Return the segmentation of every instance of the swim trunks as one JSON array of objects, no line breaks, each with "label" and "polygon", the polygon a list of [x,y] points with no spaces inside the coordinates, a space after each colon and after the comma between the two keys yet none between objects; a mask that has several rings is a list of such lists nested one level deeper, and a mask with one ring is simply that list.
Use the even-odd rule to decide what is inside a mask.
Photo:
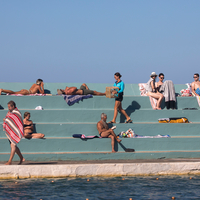
[{"label": "swim trunks", "polygon": [[198,87],[195,92],[199,95],[200,95],[200,89]]},{"label": "swim trunks", "polygon": [[80,89],[84,92],[83,93],[82,95],[85,95],[92,94],[93,96],[94,92],[93,90],[87,90],[85,86],[81,85]]}]

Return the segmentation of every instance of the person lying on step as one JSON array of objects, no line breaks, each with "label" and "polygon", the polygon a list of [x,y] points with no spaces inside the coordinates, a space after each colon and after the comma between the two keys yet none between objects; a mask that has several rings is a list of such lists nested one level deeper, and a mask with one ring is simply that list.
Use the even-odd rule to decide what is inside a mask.
[{"label": "person lying on step", "polygon": [[37,79],[36,84],[34,83],[29,90],[23,89],[19,91],[15,92],[11,90],[1,89],[0,90],[0,96],[2,92],[3,92],[7,94],[19,94],[26,95],[40,93],[40,94],[44,94],[44,84],[42,79]]},{"label": "person lying on step", "polygon": [[90,94],[92,95],[103,96],[107,94],[105,93],[98,92],[96,91],[90,90],[86,84],[84,82],[80,87],[80,89],[77,89],[77,87],[66,87],[65,90],[61,89],[58,89],[57,91],[60,96],[60,94],[69,95],[86,95]]}]

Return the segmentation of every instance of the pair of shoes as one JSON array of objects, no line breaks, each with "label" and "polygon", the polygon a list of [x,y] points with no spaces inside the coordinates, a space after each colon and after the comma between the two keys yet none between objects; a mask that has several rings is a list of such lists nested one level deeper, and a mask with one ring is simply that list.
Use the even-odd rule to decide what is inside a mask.
[{"label": "pair of shoes", "polygon": [[132,123],[132,120],[130,119],[126,121],[124,122],[126,123]]}]

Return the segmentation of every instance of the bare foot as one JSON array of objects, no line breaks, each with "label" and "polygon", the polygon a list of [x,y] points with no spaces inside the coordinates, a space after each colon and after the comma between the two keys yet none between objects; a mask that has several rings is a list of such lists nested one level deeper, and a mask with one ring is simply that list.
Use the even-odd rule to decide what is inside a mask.
[{"label": "bare foot", "polygon": [[112,150],[112,153],[116,153],[116,151],[114,150]]},{"label": "bare foot", "polygon": [[154,107],[156,108],[152,108],[155,110],[157,110],[157,107]]},{"label": "bare foot", "polygon": [[11,165],[11,162],[7,161],[9,162],[5,163],[5,165]]},{"label": "bare foot", "polygon": [[21,159],[18,165],[21,165],[23,161],[24,163],[25,159],[24,157],[23,159]]},{"label": "bare foot", "polygon": [[119,144],[122,140],[117,139],[117,141]]},{"label": "bare foot", "polygon": [[2,89],[0,89],[0,96],[2,92]]},{"label": "bare foot", "polygon": [[161,108],[157,108],[157,110],[161,110]]}]

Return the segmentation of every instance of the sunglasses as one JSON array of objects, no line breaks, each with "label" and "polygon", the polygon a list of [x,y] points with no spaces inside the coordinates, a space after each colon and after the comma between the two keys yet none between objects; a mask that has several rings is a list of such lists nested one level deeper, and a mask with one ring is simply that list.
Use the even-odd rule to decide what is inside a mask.
[{"label": "sunglasses", "polygon": [[164,79],[164,77],[160,77],[160,79]]},{"label": "sunglasses", "polygon": [[195,78],[199,78],[197,77],[192,77]]}]

